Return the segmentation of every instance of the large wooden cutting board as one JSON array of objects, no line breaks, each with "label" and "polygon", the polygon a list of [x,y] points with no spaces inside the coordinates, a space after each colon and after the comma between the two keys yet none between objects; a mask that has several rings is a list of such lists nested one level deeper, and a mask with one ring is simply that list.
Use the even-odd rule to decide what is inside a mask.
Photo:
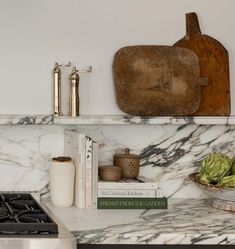
[{"label": "large wooden cutting board", "polygon": [[200,76],[199,64],[197,56],[194,52],[188,49],[168,46],[143,46],[132,46],[121,48],[115,55],[113,65],[113,71],[117,103],[121,110],[129,114],[140,116],[173,116],[190,115],[197,111],[199,107],[201,96],[201,84],[206,82],[201,81]]},{"label": "large wooden cutting board", "polygon": [[206,35],[201,34],[198,19],[196,13],[186,13],[186,28],[187,32],[185,37],[176,43],[174,46],[186,48],[190,49],[196,53],[199,59],[199,62],[201,74],[202,77],[208,77],[208,85],[202,88],[202,94],[200,106],[198,111],[193,114],[196,115],[216,115],[221,116],[230,114],[230,91],[229,68],[229,62],[228,53],[222,44],[213,38]]}]

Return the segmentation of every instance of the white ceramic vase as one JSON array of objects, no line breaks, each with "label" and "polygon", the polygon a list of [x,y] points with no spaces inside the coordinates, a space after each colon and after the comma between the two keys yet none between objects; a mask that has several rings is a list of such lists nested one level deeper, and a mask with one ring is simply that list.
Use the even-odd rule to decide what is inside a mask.
[{"label": "white ceramic vase", "polygon": [[52,158],[52,161],[49,169],[50,177],[50,187],[51,201],[54,206],[63,207],[68,207],[72,205],[73,204],[74,190],[74,189],[75,167],[70,157],[59,157],[55,158]]}]

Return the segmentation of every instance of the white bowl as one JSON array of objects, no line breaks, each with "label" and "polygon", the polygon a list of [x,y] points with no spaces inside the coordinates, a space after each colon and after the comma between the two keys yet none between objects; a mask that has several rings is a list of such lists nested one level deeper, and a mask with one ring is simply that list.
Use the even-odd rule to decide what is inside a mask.
[{"label": "white bowl", "polygon": [[235,202],[235,188],[220,187],[215,185],[208,184],[204,184],[199,181],[199,173],[193,173],[189,175],[189,179],[191,179],[199,188],[203,190],[203,192],[207,194],[209,198],[216,199],[223,201],[230,202]]}]

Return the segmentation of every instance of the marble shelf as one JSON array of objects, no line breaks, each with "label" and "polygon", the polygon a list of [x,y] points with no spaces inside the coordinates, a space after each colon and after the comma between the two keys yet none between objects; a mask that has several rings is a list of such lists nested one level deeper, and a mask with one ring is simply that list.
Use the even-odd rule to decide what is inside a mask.
[{"label": "marble shelf", "polygon": [[141,117],[125,115],[82,115],[75,118],[67,116],[57,117],[49,114],[47,115],[0,115],[0,125],[51,125],[55,124],[56,125],[131,125],[181,125],[189,124],[194,125],[235,125],[235,116],[207,116],[203,117],[201,116],[195,117],[191,116],[179,117]]},{"label": "marble shelf", "polygon": [[74,207],[64,208],[54,207],[47,199],[42,202],[75,236],[78,244],[145,244],[160,245],[164,244],[207,245],[235,245],[235,213],[219,210],[212,208],[208,200],[201,199],[169,199],[169,206],[168,210],[80,210]]},{"label": "marble shelf", "polygon": [[150,125],[163,125],[170,124],[174,125],[195,124],[210,124],[214,125],[218,124],[225,125],[229,124],[230,125],[235,124],[235,116],[224,116],[198,117],[189,116],[181,117],[142,117],[123,115],[116,115],[112,116],[108,115],[101,116],[89,115],[84,115],[74,118],[66,116],[54,118],[54,124],[71,125],[125,125],[129,124]]},{"label": "marble shelf", "polygon": [[0,115],[0,125],[50,125],[54,123],[54,119],[53,115]]}]

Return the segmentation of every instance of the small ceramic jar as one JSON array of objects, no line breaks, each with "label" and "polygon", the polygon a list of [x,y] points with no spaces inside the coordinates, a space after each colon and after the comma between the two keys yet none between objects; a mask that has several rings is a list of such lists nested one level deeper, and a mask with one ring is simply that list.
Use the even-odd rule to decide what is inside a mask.
[{"label": "small ceramic jar", "polygon": [[132,179],[137,177],[139,173],[139,169],[140,159],[139,155],[134,154],[130,154],[130,149],[126,148],[125,151],[125,153],[115,154],[114,157],[114,164],[122,169],[122,177],[128,179]]},{"label": "small ceramic jar", "polygon": [[99,176],[100,180],[105,181],[117,181],[121,180],[122,175],[121,168],[116,166],[106,165],[102,165],[104,166],[99,166]]}]

